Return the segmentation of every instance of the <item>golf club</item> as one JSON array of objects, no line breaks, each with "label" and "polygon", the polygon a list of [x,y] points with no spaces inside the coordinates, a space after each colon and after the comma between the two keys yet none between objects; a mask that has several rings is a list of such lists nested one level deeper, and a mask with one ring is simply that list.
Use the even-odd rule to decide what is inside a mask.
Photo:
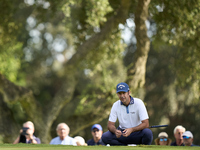
[{"label": "golf club", "polygon": [[154,126],[149,126],[149,128],[154,128],[163,127],[167,127],[169,125],[152,125]]}]

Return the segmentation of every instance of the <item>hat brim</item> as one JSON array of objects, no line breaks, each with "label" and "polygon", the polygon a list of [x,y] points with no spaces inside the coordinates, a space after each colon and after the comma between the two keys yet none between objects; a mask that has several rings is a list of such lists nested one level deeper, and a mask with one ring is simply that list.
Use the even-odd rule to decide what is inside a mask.
[{"label": "hat brim", "polygon": [[115,93],[124,92],[128,92],[130,90],[119,90]]}]

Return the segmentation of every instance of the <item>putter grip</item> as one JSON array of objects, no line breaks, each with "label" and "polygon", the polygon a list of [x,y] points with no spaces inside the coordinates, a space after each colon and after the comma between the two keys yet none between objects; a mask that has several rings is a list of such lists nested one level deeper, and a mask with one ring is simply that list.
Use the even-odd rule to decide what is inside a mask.
[{"label": "putter grip", "polygon": [[163,127],[167,127],[169,125],[154,125],[149,127],[150,128],[154,128]]}]

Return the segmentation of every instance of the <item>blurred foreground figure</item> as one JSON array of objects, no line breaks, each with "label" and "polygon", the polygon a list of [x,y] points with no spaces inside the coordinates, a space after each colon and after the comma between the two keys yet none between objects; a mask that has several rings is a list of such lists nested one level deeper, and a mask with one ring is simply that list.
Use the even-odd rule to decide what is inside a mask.
[{"label": "blurred foreground figure", "polygon": [[175,142],[173,142],[172,141],[171,146],[184,146],[183,139],[183,137],[182,136],[186,129],[182,126],[180,125],[179,125],[174,128],[174,132]]},{"label": "blurred foreground figure", "polygon": [[87,141],[87,144],[90,145],[105,145],[105,144],[102,140],[101,138],[103,133],[103,130],[101,125],[99,124],[94,124],[91,129],[91,133],[93,137],[93,138]]},{"label": "blurred foreground figure", "polygon": [[189,131],[185,131],[182,136],[183,136],[183,142],[185,145],[186,146],[197,146],[199,145],[194,145],[193,142],[193,134]]},{"label": "blurred foreground figure", "polygon": [[86,144],[84,138],[80,136],[77,136],[75,137],[74,138],[76,142],[77,146],[87,146],[87,142]]},{"label": "blurred foreground figure", "polygon": [[158,145],[170,145],[172,141],[169,137],[168,139],[168,134],[165,132],[161,132],[160,134],[159,132],[158,138],[155,139],[155,144]]},{"label": "blurred foreground figure", "polygon": [[[129,87],[126,83],[122,82],[123,83],[119,83],[116,87],[116,92],[119,98],[119,100],[114,103],[111,109],[111,110],[107,127],[109,131],[105,132],[102,136],[102,139],[105,144],[114,145],[124,145],[139,144],[150,145],[153,139],[153,135],[151,130],[147,127],[149,127],[149,117],[145,106],[142,100],[135,98],[131,97]],[[119,123],[119,127],[117,128],[115,127],[115,123],[118,119]]]},{"label": "blurred foreground figure", "polygon": [[13,144],[22,143],[26,143],[30,144],[31,143],[35,144],[39,144],[41,143],[40,139],[34,136],[33,134],[35,130],[34,128],[34,124],[30,121],[28,121],[23,124],[23,128],[20,130],[20,134],[17,138],[13,143]]},{"label": "blurred foreground figure", "polygon": [[56,145],[60,145],[58,144],[63,145],[72,145],[76,146],[77,145],[75,139],[69,136],[70,129],[66,123],[61,123],[59,124],[58,124],[56,129],[57,133],[58,136],[52,139],[50,143],[51,144]]}]

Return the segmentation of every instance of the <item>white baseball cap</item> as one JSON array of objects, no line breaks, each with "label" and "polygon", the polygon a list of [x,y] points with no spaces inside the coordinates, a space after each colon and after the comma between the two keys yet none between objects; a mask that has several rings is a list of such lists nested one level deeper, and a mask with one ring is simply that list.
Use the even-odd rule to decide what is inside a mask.
[{"label": "white baseball cap", "polygon": [[165,132],[161,132],[160,134],[159,132],[158,138],[164,138],[162,137],[168,138],[168,134]]},{"label": "white baseball cap", "polygon": [[186,136],[192,138],[193,138],[193,134],[189,131],[185,131],[182,136]]}]

